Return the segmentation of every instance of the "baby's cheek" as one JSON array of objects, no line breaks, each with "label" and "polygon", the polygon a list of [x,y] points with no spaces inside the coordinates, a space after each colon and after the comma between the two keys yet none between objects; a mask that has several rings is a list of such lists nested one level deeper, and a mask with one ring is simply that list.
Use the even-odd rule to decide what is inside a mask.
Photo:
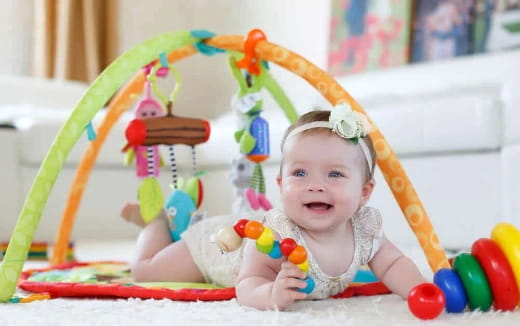
[{"label": "baby's cheek", "polygon": [[282,182],[282,189],[281,187],[282,195],[288,196],[295,195],[300,191],[302,186],[301,183],[294,180],[287,180],[286,182]]}]

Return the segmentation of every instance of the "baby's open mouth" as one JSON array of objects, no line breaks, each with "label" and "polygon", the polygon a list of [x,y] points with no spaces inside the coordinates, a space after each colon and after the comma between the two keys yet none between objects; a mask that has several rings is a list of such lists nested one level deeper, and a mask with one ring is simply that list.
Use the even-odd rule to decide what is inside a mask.
[{"label": "baby's open mouth", "polygon": [[333,207],[332,206],[332,205],[322,202],[311,202],[304,204],[304,206],[310,209],[320,211],[326,211]]}]

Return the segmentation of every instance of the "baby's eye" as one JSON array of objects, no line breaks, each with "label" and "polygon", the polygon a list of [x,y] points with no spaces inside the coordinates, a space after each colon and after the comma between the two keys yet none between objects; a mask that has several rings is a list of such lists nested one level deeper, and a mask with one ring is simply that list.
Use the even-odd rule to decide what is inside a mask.
[{"label": "baby's eye", "polygon": [[332,171],[330,172],[329,173],[329,177],[333,178],[337,178],[345,176],[340,172],[336,171]]},{"label": "baby's eye", "polygon": [[293,172],[293,175],[297,177],[302,177],[306,176],[306,172],[303,170],[297,170]]}]

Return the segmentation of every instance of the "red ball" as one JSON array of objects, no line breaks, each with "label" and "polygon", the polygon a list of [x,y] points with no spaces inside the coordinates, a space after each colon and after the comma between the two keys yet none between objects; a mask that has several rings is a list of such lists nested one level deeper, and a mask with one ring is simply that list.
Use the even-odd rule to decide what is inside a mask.
[{"label": "red ball", "polygon": [[413,288],[408,295],[408,306],[413,315],[420,319],[426,320],[435,318],[443,312],[445,305],[445,297],[441,289],[432,283],[422,283]]},{"label": "red ball", "polygon": [[246,237],[245,232],[245,225],[250,221],[247,219],[240,219],[235,223],[233,227],[239,236],[243,238]]},{"label": "red ball", "polygon": [[286,238],[280,241],[280,249],[283,256],[289,256],[293,250],[297,247],[297,245],[296,241],[291,238]]}]

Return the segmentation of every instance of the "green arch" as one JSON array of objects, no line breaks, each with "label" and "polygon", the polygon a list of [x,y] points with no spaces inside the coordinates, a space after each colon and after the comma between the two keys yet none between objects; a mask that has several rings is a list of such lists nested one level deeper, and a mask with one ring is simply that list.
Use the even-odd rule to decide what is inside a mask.
[{"label": "green arch", "polygon": [[182,31],[163,34],[148,40],[128,51],[113,62],[99,75],[82,97],[56,137],[51,147],[43,161],[30,189],[16,224],[4,258],[0,266],[0,302],[7,302],[13,295],[31,244],[33,236],[52,188],[65,161],[73,146],[83,134],[85,128],[99,110],[108,100],[138,69],[157,58],[163,52],[169,52],[184,46],[202,41],[201,39],[193,37],[189,31]]}]

